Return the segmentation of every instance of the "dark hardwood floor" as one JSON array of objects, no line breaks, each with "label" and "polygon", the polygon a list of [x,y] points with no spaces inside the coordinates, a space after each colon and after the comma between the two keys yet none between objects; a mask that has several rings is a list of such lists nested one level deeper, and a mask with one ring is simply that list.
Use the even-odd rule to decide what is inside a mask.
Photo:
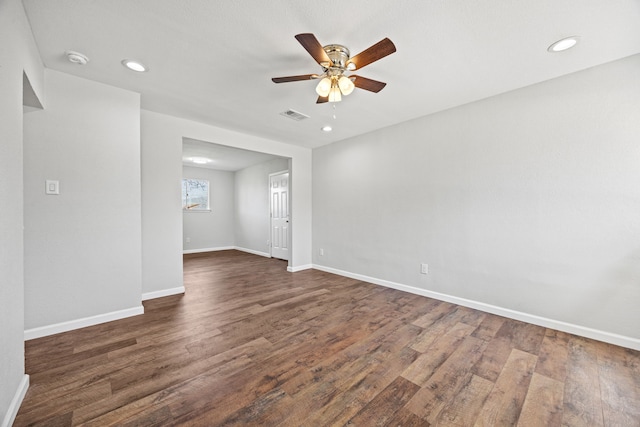
[{"label": "dark hardwood floor", "polygon": [[287,274],[285,262],[232,251],[184,256],[186,294],[146,301],[143,315],[26,342],[26,369],[32,381],[14,426],[36,425],[209,426],[430,426],[640,426],[640,352],[634,351],[450,304],[314,270]]}]

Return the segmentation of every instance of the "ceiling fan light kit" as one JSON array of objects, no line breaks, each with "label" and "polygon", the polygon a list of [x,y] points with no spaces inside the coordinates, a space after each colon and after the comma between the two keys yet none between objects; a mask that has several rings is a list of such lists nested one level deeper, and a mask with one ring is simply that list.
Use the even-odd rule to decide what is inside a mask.
[{"label": "ceiling fan light kit", "polygon": [[328,96],[328,101],[331,102],[340,102],[342,98],[341,93],[338,87],[334,85],[331,89]]},{"label": "ceiling fan light kit", "polygon": [[350,94],[354,91],[355,86],[351,80],[345,76],[343,74],[338,80],[338,85],[340,89],[340,90],[345,96]]},{"label": "ceiling fan light kit", "polygon": [[383,89],[387,85],[385,83],[358,76],[346,76],[345,72],[359,69],[396,51],[395,45],[388,38],[384,39],[355,56],[351,58],[349,49],[342,45],[334,44],[322,46],[312,33],[304,33],[294,36],[323,69],[322,74],[312,74],[272,78],[273,83],[281,83],[314,79],[321,79],[316,87],[316,92],[319,96],[316,103],[332,102],[340,102],[342,97],[351,94],[356,87],[376,93]]},{"label": "ceiling fan light kit", "polygon": [[320,81],[316,87],[316,93],[320,96],[324,97],[328,96],[332,86],[332,83],[330,79],[326,77],[325,77],[320,80]]}]

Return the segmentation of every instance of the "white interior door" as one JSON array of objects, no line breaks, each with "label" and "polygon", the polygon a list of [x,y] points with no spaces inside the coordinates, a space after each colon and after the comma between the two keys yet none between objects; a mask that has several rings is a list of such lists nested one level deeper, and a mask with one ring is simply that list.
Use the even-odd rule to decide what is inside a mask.
[{"label": "white interior door", "polygon": [[271,256],[278,259],[289,260],[289,173],[286,171],[270,175],[271,224]]}]

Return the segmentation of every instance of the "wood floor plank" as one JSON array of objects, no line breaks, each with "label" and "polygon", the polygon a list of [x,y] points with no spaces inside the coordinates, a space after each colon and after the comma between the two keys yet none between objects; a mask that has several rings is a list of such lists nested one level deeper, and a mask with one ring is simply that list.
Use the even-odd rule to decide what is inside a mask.
[{"label": "wood floor plank", "polygon": [[130,420],[124,420],[122,424],[123,427],[136,427],[140,426],[151,427],[162,427],[172,425],[173,417],[168,406],[164,406],[156,407],[152,405],[145,410],[135,414]]},{"label": "wood floor plank", "polygon": [[442,410],[438,416],[434,425],[440,425],[465,427],[472,426],[477,418],[489,394],[494,387],[494,383],[476,375],[472,374],[468,376],[468,381],[462,388],[460,392],[455,399],[448,403]]},{"label": "wood floor plank", "polygon": [[567,371],[567,376],[565,382],[563,402],[563,416],[562,421],[563,425],[584,426],[591,426],[596,427],[604,425],[603,413],[600,388],[600,382],[597,361],[597,355],[595,345],[588,340],[572,336],[569,340],[569,347]]},{"label": "wood floor plank", "polygon": [[508,339],[512,347],[531,354],[538,355],[540,347],[545,334],[545,328],[535,325],[511,319],[507,319],[503,324],[496,334],[496,338],[504,338]]},{"label": "wood floor plank", "polygon": [[91,402],[111,396],[111,390],[109,382],[105,380],[102,380],[78,389],[68,390],[65,392],[57,394],[55,398],[44,400],[38,403],[30,402],[26,409],[33,418],[37,420],[43,420],[52,417],[66,417],[66,413],[72,413],[75,408],[83,406]]},{"label": "wood floor plank", "polygon": [[486,379],[492,382],[496,381],[502,371],[505,364],[510,354],[513,347],[511,341],[507,338],[494,337],[489,342],[479,361],[473,366],[472,371],[473,373]]},{"label": "wood floor plank", "polygon": [[105,374],[103,370],[104,365],[108,363],[109,359],[107,354],[102,354],[97,356],[61,365],[55,368],[37,373],[30,377],[30,384],[29,391],[37,395],[39,398],[33,401],[29,400],[23,403],[22,407],[26,409],[58,395],[73,391],[95,382],[108,378]]},{"label": "wood floor plank", "polygon": [[612,349],[601,343],[596,343],[601,396],[602,400],[604,425],[612,426],[619,425],[640,426],[640,376],[638,372],[639,362],[632,351],[617,347]]},{"label": "wood floor plank", "polygon": [[[221,424],[225,426],[248,426],[252,425],[261,426],[271,426],[276,425],[288,419],[289,415],[289,410],[296,404],[291,397],[286,394],[281,388],[277,387],[263,394],[249,405],[241,408],[224,419]],[[202,417],[191,421],[195,424],[203,423],[208,426],[212,422],[217,422],[211,417],[209,412]]]},{"label": "wood floor plank", "polygon": [[489,396],[488,396],[474,425],[479,427],[488,426],[513,426],[517,423],[529,386],[538,356],[517,349],[513,349]]},{"label": "wood floor plank", "polygon": [[408,402],[419,389],[420,387],[402,377],[396,377],[396,379],[378,394],[352,418],[346,423],[351,426],[361,426],[365,427],[376,426],[385,426],[391,421],[394,414]]},{"label": "wood floor plank", "polygon": [[380,391],[393,381],[403,370],[415,360],[418,354],[406,346],[418,332],[419,328],[406,324],[399,330],[391,324],[386,328],[378,331],[359,343],[355,344],[324,361],[311,369],[314,375],[312,382],[308,383],[296,397],[299,402],[304,402],[291,413],[291,422],[313,425],[323,425],[330,422],[337,424],[346,422]]},{"label": "wood floor plank", "polygon": [[487,314],[482,320],[476,329],[472,334],[472,336],[488,341],[494,338],[499,329],[501,328],[506,319],[503,317],[490,314]]},{"label": "wood floor plank", "polygon": [[431,425],[429,422],[419,417],[411,412],[405,408],[401,408],[395,413],[391,419],[387,422],[386,427],[430,427]]},{"label": "wood floor plank", "polygon": [[340,394],[321,410],[309,417],[310,425],[343,425],[366,406],[380,391],[385,389],[388,385],[398,378],[400,372],[414,360],[418,353],[405,346],[388,363],[379,363],[368,375],[362,375],[355,381],[348,382],[348,388],[338,388]]},{"label": "wood floor plank", "polygon": [[568,353],[568,344],[570,335],[559,331],[551,330],[547,329],[540,349],[538,362],[536,366],[536,372],[547,377],[552,378],[563,383],[566,376],[566,369]]},{"label": "wood floor plank", "polygon": [[[134,381],[128,386],[106,398],[83,406],[74,411],[74,423],[82,423],[92,419],[117,410],[131,402],[135,403],[130,408],[138,408],[135,402],[154,394],[162,396],[166,389],[174,388],[180,390],[183,384],[193,378],[198,379],[199,383],[211,378],[219,377],[223,379],[227,376],[251,366],[251,361],[248,355],[257,352],[267,351],[270,344],[262,338],[208,358],[198,360],[189,365],[170,372],[159,370],[157,375],[152,375],[141,381]],[[118,416],[123,411],[118,411],[112,415]],[[180,359],[176,362],[180,364]]]},{"label": "wood floor plank", "polygon": [[228,426],[232,425],[299,426],[381,425],[392,426],[469,425],[539,425],[636,426],[639,418],[640,353],[436,300],[316,270],[288,273],[285,262],[231,250],[183,256],[185,294],[144,301],[145,314],[25,342],[25,365],[31,383],[13,426]]},{"label": "wood floor plank", "polygon": [[430,300],[426,303],[430,305],[430,310],[422,316],[414,321],[413,324],[420,327],[425,328],[430,326],[445,316],[449,314],[455,310],[456,306],[452,304],[440,301],[434,300]]},{"label": "wood floor plank", "polygon": [[518,419],[518,427],[535,427],[558,426],[562,424],[562,413],[564,386],[562,382],[553,379],[534,372],[521,413]]},{"label": "wood floor plank", "polygon": [[429,379],[433,374],[448,358],[458,347],[463,340],[473,332],[474,327],[462,323],[458,323],[438,339],[406,369],[402,374],[403,377],[419,386],[424,386]]},{"label": "wood floor plank", "polygon": [[431,424],[435,423],[439,414],[458,394],[471,377],[470,369],[480,357],[486,346],[486,342],[477,338],[468,336],[460,344],[456,349],[429,379],[407,404],[406,408],[418,416],[426,420]]},{"label": "wood floor plank", "polygon": [[[433,343],[444,335],[457,324],[464,324],[468,326],[477,326],[483,317],[474,315],[473,310],[467,308],[454,306],[454,308],[446,311],[443,316],[437,316],[437,322],[429,324],[410,346],[415,350],[423,353],[427,351]],[[425,323],[426,316],[422,316],[420,321],[413,322],[418,326]],[[434,311],[433,315],[437,314]]]}]

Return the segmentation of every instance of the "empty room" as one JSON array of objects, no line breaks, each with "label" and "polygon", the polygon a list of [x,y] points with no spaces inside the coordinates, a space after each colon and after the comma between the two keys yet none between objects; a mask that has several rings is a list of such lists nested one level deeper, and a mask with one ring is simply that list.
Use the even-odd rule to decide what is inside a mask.
[{"label": "empty room", "polygon": [[640,426],[640,17],[638,0],[448,1],[340,1],[0,0],[0,426],[136,426]]}]

